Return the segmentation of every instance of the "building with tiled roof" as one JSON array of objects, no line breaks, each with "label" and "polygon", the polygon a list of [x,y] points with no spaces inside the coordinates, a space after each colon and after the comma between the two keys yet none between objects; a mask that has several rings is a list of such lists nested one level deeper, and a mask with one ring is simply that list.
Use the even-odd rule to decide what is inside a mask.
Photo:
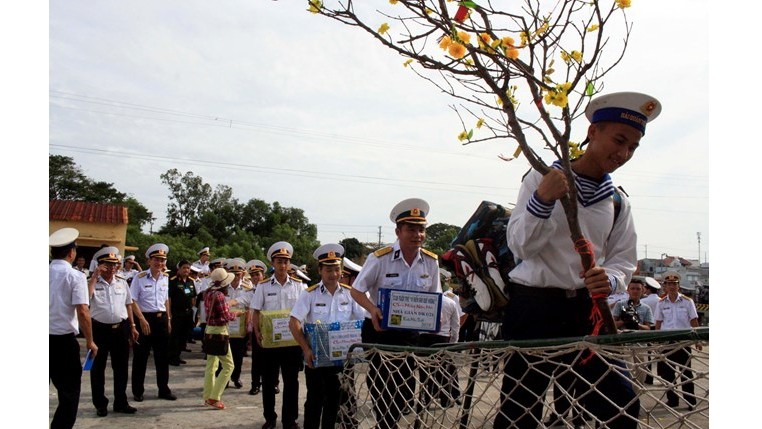
[{"label": "building with tiled roof", "polygon": [[49,233],[65,227],[73,227],[80,231],[79,238],[77,239],[78,255],[83,255],[89,261],[97,250],[104,244],[118,248],[123,255],[126,250],[135,250],[134,247],[126,246],[126,235],[128,223],[128,208],[122,205],[62,200],[49,200]]}]

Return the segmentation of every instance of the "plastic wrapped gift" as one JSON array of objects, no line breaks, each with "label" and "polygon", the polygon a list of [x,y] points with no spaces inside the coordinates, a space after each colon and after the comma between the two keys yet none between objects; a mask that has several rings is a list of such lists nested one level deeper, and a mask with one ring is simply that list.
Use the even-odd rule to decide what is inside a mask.
[{"label": "plastic wrapped gift", "polygon": [[240,313],[235,320],[229,322],[228,325],[229,334],[231,338],[242,338],[246,337],[246,313]]},{"label": "plastic wrapped gift", "polygon": [[260,330],[263,338],[262,343],[262,348],[273,348],[299,345],[293,337],[289,327],[290,314],[291,310],[286,310],[266,310],[260,311]]},{"label": "plastic wrapped gift", "polygon": [[316,359],[312,362],[315,367],[343,366],[351,346],[362,342],[361,335],[363,320],[350,320],[346,321],[329,323],[308,323],[304,324],[304,329],[305,335]]},{"label": "plastic wrapped gift", "polygon": [[379,293],[379,307],[383,313],[382,325],[383,329],[391,329],[427,332],[438,332],[440,328],[442,293],[418,292],[385,288],[380,288]]}]

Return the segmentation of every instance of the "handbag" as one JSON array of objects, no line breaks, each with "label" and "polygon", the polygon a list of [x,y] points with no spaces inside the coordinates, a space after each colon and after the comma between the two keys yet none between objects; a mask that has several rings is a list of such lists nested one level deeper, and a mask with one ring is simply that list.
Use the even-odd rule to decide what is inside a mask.
[{"label": "handbag", "polygon": [[202,351],[208,355],[224,356],[228,354],[229,346],[229,335],[223,334],[211,334],[205,333],[202,344]]}]

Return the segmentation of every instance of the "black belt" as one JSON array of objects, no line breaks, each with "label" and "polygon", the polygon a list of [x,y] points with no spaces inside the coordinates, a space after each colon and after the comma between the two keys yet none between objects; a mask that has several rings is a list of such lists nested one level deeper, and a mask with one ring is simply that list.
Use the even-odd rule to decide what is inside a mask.
[{"label": "black belt", "polygon": [[113,329],[117,329],[120,328],[126,319],[120,322],[112,324],[110,323],[106,323],[100,322],[94,319],[92,319],[93,325],[99,325],[105,327],[109,327]]},{"label": "black belt", "polygon": [[162,311],[158,312],[144,312],[143,315],[147,317],[150,316],[150,317],[161,318],[165,315],[166,312]]},{"label": "black belt", "polygon": [[585,287],[578,289],[564,289],[552,287],[532,287],[510,282],[509,287],[509,294],[511,297],[516,296],[526,296],[547,299],[569,299],[582,298],[589,295]]}]

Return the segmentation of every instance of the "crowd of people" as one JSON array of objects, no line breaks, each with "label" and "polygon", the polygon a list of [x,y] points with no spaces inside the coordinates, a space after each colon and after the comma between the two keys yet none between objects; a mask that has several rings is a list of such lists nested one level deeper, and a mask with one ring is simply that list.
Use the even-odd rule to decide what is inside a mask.
[{"label": "crowd of people", "polygon": [[[82,371],[77,334],[81,334],[94,360],[90,379],[96,416],[107,417],[109,400],[104,393],[106,362],[110,355],[114,384],[113,413],[137,413],[126,397],[130,355],[132,349],[131,388],[133,402],[144,401],[147,359],[153,351],[158,399],[177,400],[170,387],[170,367],[187,364],[182,358],[196,326],[203,328],[206,363],[202,404],[223,411],[225,387],[242,388],[242,360],[251,349],[251,395],[261,394],[265,429],[275,428],[279,417],[284,429],[299,429],[299,375],[303,370],[307,389],[304,416],[304,428],[334,428],[340,404],[353,401],[352,394],[339,388],[340,365],[318,365],[318,351],[305,333],[307,324],[361,321],[358,334],[364,343],[422,347],[458,341],[466,318],[455,295],[443,289],[438,256],[423,248],[430,205],[424,200],[413,198],[401,201],[390,212],[397,239],[393,244],[371,253],[362,267],[347,259],[341,244],[324,244],[312,253],[321,279],[313,285],[304,282],[309,278],[292,264],[293,246],[284,240],[271,245],[266,253],[270,268],[263,261],[212,257],[209,246],[199,250],[197,261],[179,260],[172,275],[167,271],[168,245],[156,242],[145,251],[147,269],[142,270],[134,255],[123,257],[116,247],[104,246],[95,253],[91,266],[77,252],[77,229],[65,228],[50,234],[50,379],[58,392],[59,403],[50,426],[72,428],[77,416]],[[652,97],[636,93],[616,93],[594,99],[586,111],[590,123],[585,155],[572,163],[573,184],[556,163],[545,176],[535,171],[525,177],[507,229],[509,245],[521,262],[510,274],[509,299],[501,329],[503,340],[522,340],[590,335],[592,299],[623,293],[625,298],[611,305],[619,329],[684,329],[698,326],[695,304],[679,291],[680,274],[664,273],[664,296],[658,297],[659,284],[648,278],[632,275],[636,267],[635,232],[629,203],[625,198],[617,214],[610,202],[615,189],[609,174],[630,159],[644,134],[646,123],[658,116],[662,106]],[[570,353],[542,363],[515,354],[506,362],[495,428],[536,427],[541,420],[544,394],[560,365],[573,367],[578,376],[598,389],[568,389],[588,412],[611,427],[636,427],[640,405],[631,382],[608,370],[611,363],[594,354],[583,367]],[[416,389],[411,358],[384,359],[377,353],[369,355],[368,385],[378,428],[395,428],[402,415],[408,413]],[[402,327],[381,302],[400,299],[394,292],[400,290],[424,300],[434,295],[438,306],[437,323]],[[597,258],[579,274],[579,254],[568,244],[569,230],[559,201],[573,186],[578,190],[580,224]],[[454,365],[447,361],[437,369],[421,369],[428,401],[439,400],[444,408],[459,402],[460,390]],[[690,370],[690,349],[680,348],[657,367],[660,378],[680,383],[688,407],[696,406]],[[280,416],[274,406],[282,380],[282,400]],[[669,405],[678,406],[678,395],[669,391]]]}]

